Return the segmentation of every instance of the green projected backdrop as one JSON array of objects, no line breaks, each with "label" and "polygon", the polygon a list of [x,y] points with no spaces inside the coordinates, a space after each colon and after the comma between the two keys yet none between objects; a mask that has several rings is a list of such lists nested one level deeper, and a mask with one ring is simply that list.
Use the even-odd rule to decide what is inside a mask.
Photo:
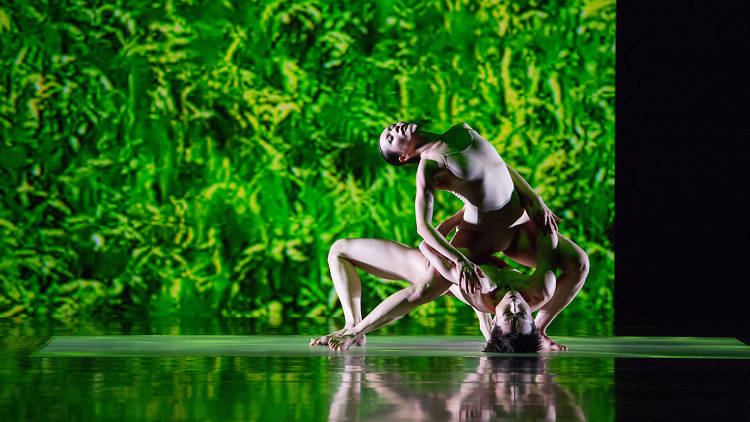
[{"label": "green projected backdrop", "polygon": [[[615,1],[285,1],[11,1],[0,6],[0,316],[49,315],[57,318],[119,312],[267,317],[274,321],[286,316],[330,316],[340,312],[326,263],[329,246],[340,237],[378,237],[418,245],[414,213],[415,167],[395,168],[384,163],[377,146],[378,133],[388,124],[401,120],[423,123],[429,131],[442,131],[465,120],[496,147],[504,159],[520,172],[562,219],[560,230],[588,252],[592,269],[581,293],[564,313],[611,314],[614,279],[614,101]],[[367,310],[401,285],[363,276],[363,301]],[[427,318],[434,312],[468,312],[464,306],[448,297],[412,311],[413,318]],[[436,197],[436,224],[462,206],[456,198],[442,192]]]}]

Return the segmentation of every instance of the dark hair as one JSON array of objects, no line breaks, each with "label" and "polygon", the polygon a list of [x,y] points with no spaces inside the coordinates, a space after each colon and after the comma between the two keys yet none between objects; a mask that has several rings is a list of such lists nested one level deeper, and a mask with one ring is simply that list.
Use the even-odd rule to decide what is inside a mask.
[{"label": "dark hair", "polygon": [[386,162],[395,166],[400,166],[406,164],[412,164],[420,162],[420,155],[415,156],[404,162],[399,161],[400,154],[394,151],[384,152],[379,143],[379,149],[382,155]]},{"label": "dark hair", "polygon": [[482,351],[493,353],[534,353],[540,350],[542,346],[541,336],[535,324],[532,323],[532,327],[531,332],[526,334],[516,333],[503,334],[498,324],[493,327],[490,338],[487,342]]}]

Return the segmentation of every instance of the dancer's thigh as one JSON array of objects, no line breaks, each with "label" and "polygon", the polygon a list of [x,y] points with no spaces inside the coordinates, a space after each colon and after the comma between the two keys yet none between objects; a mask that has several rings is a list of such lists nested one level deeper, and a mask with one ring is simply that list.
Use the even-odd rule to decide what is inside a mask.
[{"label": "dancer's thigh", "polygon": [[506,248],[510,244],[517,232],[519,228],[508,228],[504,230],[484,231],[469,229],[459,229],[454,237],[452,238],[451,243],[454,247],[468,249],[470,254],[467,256],[471,261],[479,265],[490,263],[493,254],[501,251]]},{"label": "dancer's thigh", "polygon": [[419,250],[401,243],[389,240],[368,238],[356,238],[354,239],[342,239],[335,242],[332,248],[332,255],[337,255],[351,262],[354,266],[378,277],[394,280],[405,280],[413,284],[428,270],[429,262]]},{"label": "dancer's thigh", "polygon": [[[504,255],[516,262],[528,267],[537,267],[537,249],[536,242],[538,229],[533,222],[529,221],[522,225],[516,237],[511,245],[507,250],[503,251]],[[558,245],[556,249],[554,258],[557,262],[556,268],[565,270],[569,267],[575,268],[585,255],[582,249],[569,239],[558,232]]]}]

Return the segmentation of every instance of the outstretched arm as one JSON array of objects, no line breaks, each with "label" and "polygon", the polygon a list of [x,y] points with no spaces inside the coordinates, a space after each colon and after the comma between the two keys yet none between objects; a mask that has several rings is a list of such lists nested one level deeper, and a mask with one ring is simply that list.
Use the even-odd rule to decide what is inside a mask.
[{"label": "outstretched arm", "polygon": [[558,231],[557,222],[563,221],[553,213],[546,205],[539,194],[536,193],[533,189],[520,175],[516,170],[506,163],[506,166],[509,172],[515,188],[519,195],[522,203],[527,212],[538,227],[549,226],[551,230]]}]

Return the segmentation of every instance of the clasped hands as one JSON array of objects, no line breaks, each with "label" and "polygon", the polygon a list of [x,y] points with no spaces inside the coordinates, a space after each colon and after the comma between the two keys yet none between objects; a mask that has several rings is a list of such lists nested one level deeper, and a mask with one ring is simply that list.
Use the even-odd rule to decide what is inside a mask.
[{"label": "clasped hands", "polygon": [[481,284],[481,279],[486,277],[486,276],[479,266],[472,262],[464,256],[460,256],[455,266],[454,270],[458,282],[458,286],[463,290],[469,293],[477,293],[477,291],[481,292],[482,289]]}]

